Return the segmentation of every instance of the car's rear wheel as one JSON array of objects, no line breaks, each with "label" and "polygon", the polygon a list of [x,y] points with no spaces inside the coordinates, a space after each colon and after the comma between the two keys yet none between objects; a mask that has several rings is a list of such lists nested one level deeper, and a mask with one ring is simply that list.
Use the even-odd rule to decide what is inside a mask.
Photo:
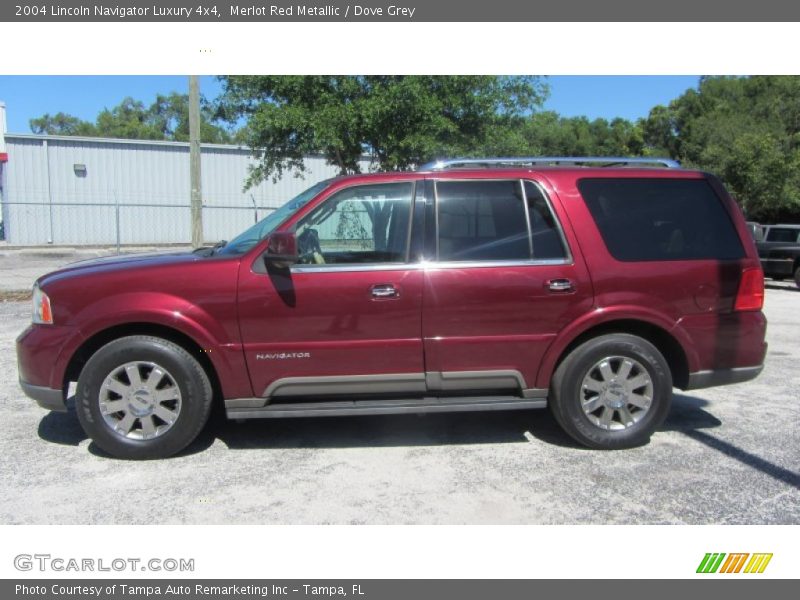
[{"label": "car's rear wheel", "polygon": [[612,449],[635,447],[648,442],[652,434],[663,421],[669,410],[672,392],[672,381],[669,367],[663,356],[654,345],[640,337],[628,334],[608,334],[591,339],[577,347],[562,361],[554,374],[549,405],[554,416],[565,431],[578,442],[591,448]]},{"label": "car's rear wheel", "polygon": [[797,287],[800,288],[800,265],[798,265],[794,272],[794,280],[796,284]]},{"label": "car's rear wheel", "polygon": [[99,447],[116,457],[130,459],[147,459],[168,457],[182,450],[196,438],[208,419],[212,401],[212,389],[208,376],[202,366],[183,347],[162,338],[147,336],[129,336],[113,341],[99,349],[87,362],[78,380],[76,408],[79,420],[85,431]]}]

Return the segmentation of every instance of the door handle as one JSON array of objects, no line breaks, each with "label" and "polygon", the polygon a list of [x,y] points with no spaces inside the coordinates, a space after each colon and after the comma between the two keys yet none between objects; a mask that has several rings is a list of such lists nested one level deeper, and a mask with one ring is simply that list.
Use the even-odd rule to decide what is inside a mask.
[{"label": "door handle", "polygon": [[371,290],[371,294],[373,298],[378,299],[388,299],[395,298],[399,297],[399,291],[394,285],[390,284],[380,284],[372,286]]},{"label": "door handle", "polygon": [[575,290],[573,281],[565,278],[547,280],[546,285],[550,292],[562,293],[571,292]]}]

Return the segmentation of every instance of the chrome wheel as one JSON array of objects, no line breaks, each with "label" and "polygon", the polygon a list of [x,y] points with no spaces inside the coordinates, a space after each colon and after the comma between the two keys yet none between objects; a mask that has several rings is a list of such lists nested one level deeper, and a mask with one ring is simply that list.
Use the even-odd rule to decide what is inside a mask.
[{"label": "chrome wheel", "polygon": [[653,381],[647,369],[638,361],[628,357],[618,356],[609,356],[599,361],[589,369],[581,384],[581,406],[584,413],[591,423],[604,430],[621,430],[632,426],[643,418],[650,408],[653,398]]},{"label": "chrome wheel", "polygon": [[123,364],[110,372],[101,385],[99,399],[99,408],[105,422],[116,434],[129,439],[140,440],[149,440],[163,435],[176,423],[181,410],[181,392],[173,376],[164,368],[153,362],[136,361]]}]

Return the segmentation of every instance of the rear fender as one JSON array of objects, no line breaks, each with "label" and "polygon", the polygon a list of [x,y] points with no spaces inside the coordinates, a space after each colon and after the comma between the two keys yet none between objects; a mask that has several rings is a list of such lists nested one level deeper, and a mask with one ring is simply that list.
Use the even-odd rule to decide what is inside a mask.
[{"label": "rear fender", "polygon": [[[699,359],[696,353],[692,349],[692,341],[688,334],[673,321],[658,312],[635,306],[618,306],[611,308],[598,308],[584,315],[571,323],[558,334],[545,353],[537,373],[536,388],[548,389],[554,371],[563,353],[574,340],[591,329],[618,321],[636,321],[660,328],[677,340],[686,357],[690,373],[698,369]],[[625,327],[621,324],[620,330],[624,331]]]}]

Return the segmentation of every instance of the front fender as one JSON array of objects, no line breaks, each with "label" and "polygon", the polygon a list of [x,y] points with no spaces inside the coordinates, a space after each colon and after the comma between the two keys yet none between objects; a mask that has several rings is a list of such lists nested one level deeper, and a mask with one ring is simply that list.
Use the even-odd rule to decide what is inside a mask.
[{"label": "front fender", "polygon": [[[117,326],[137,323],[158,325],[170,328],[190,338],[205,351],[217,374],[223,389],[223,395],[241,396],[250,395],[252,391],[248,382],[246,386],[236,383],[242,379],[241,374],[246,372],[243,362],[240,340],[231,338],[220,321],[201,307],[173,294],[154,292],[127,292],[104,297],[81,308],[74,316],[74,323],[83,337],[87,340],[104,331]],[[55,372],[63,375],[72,356],[62,352]],[[241,376],[236,376],[237,370]]]}]

